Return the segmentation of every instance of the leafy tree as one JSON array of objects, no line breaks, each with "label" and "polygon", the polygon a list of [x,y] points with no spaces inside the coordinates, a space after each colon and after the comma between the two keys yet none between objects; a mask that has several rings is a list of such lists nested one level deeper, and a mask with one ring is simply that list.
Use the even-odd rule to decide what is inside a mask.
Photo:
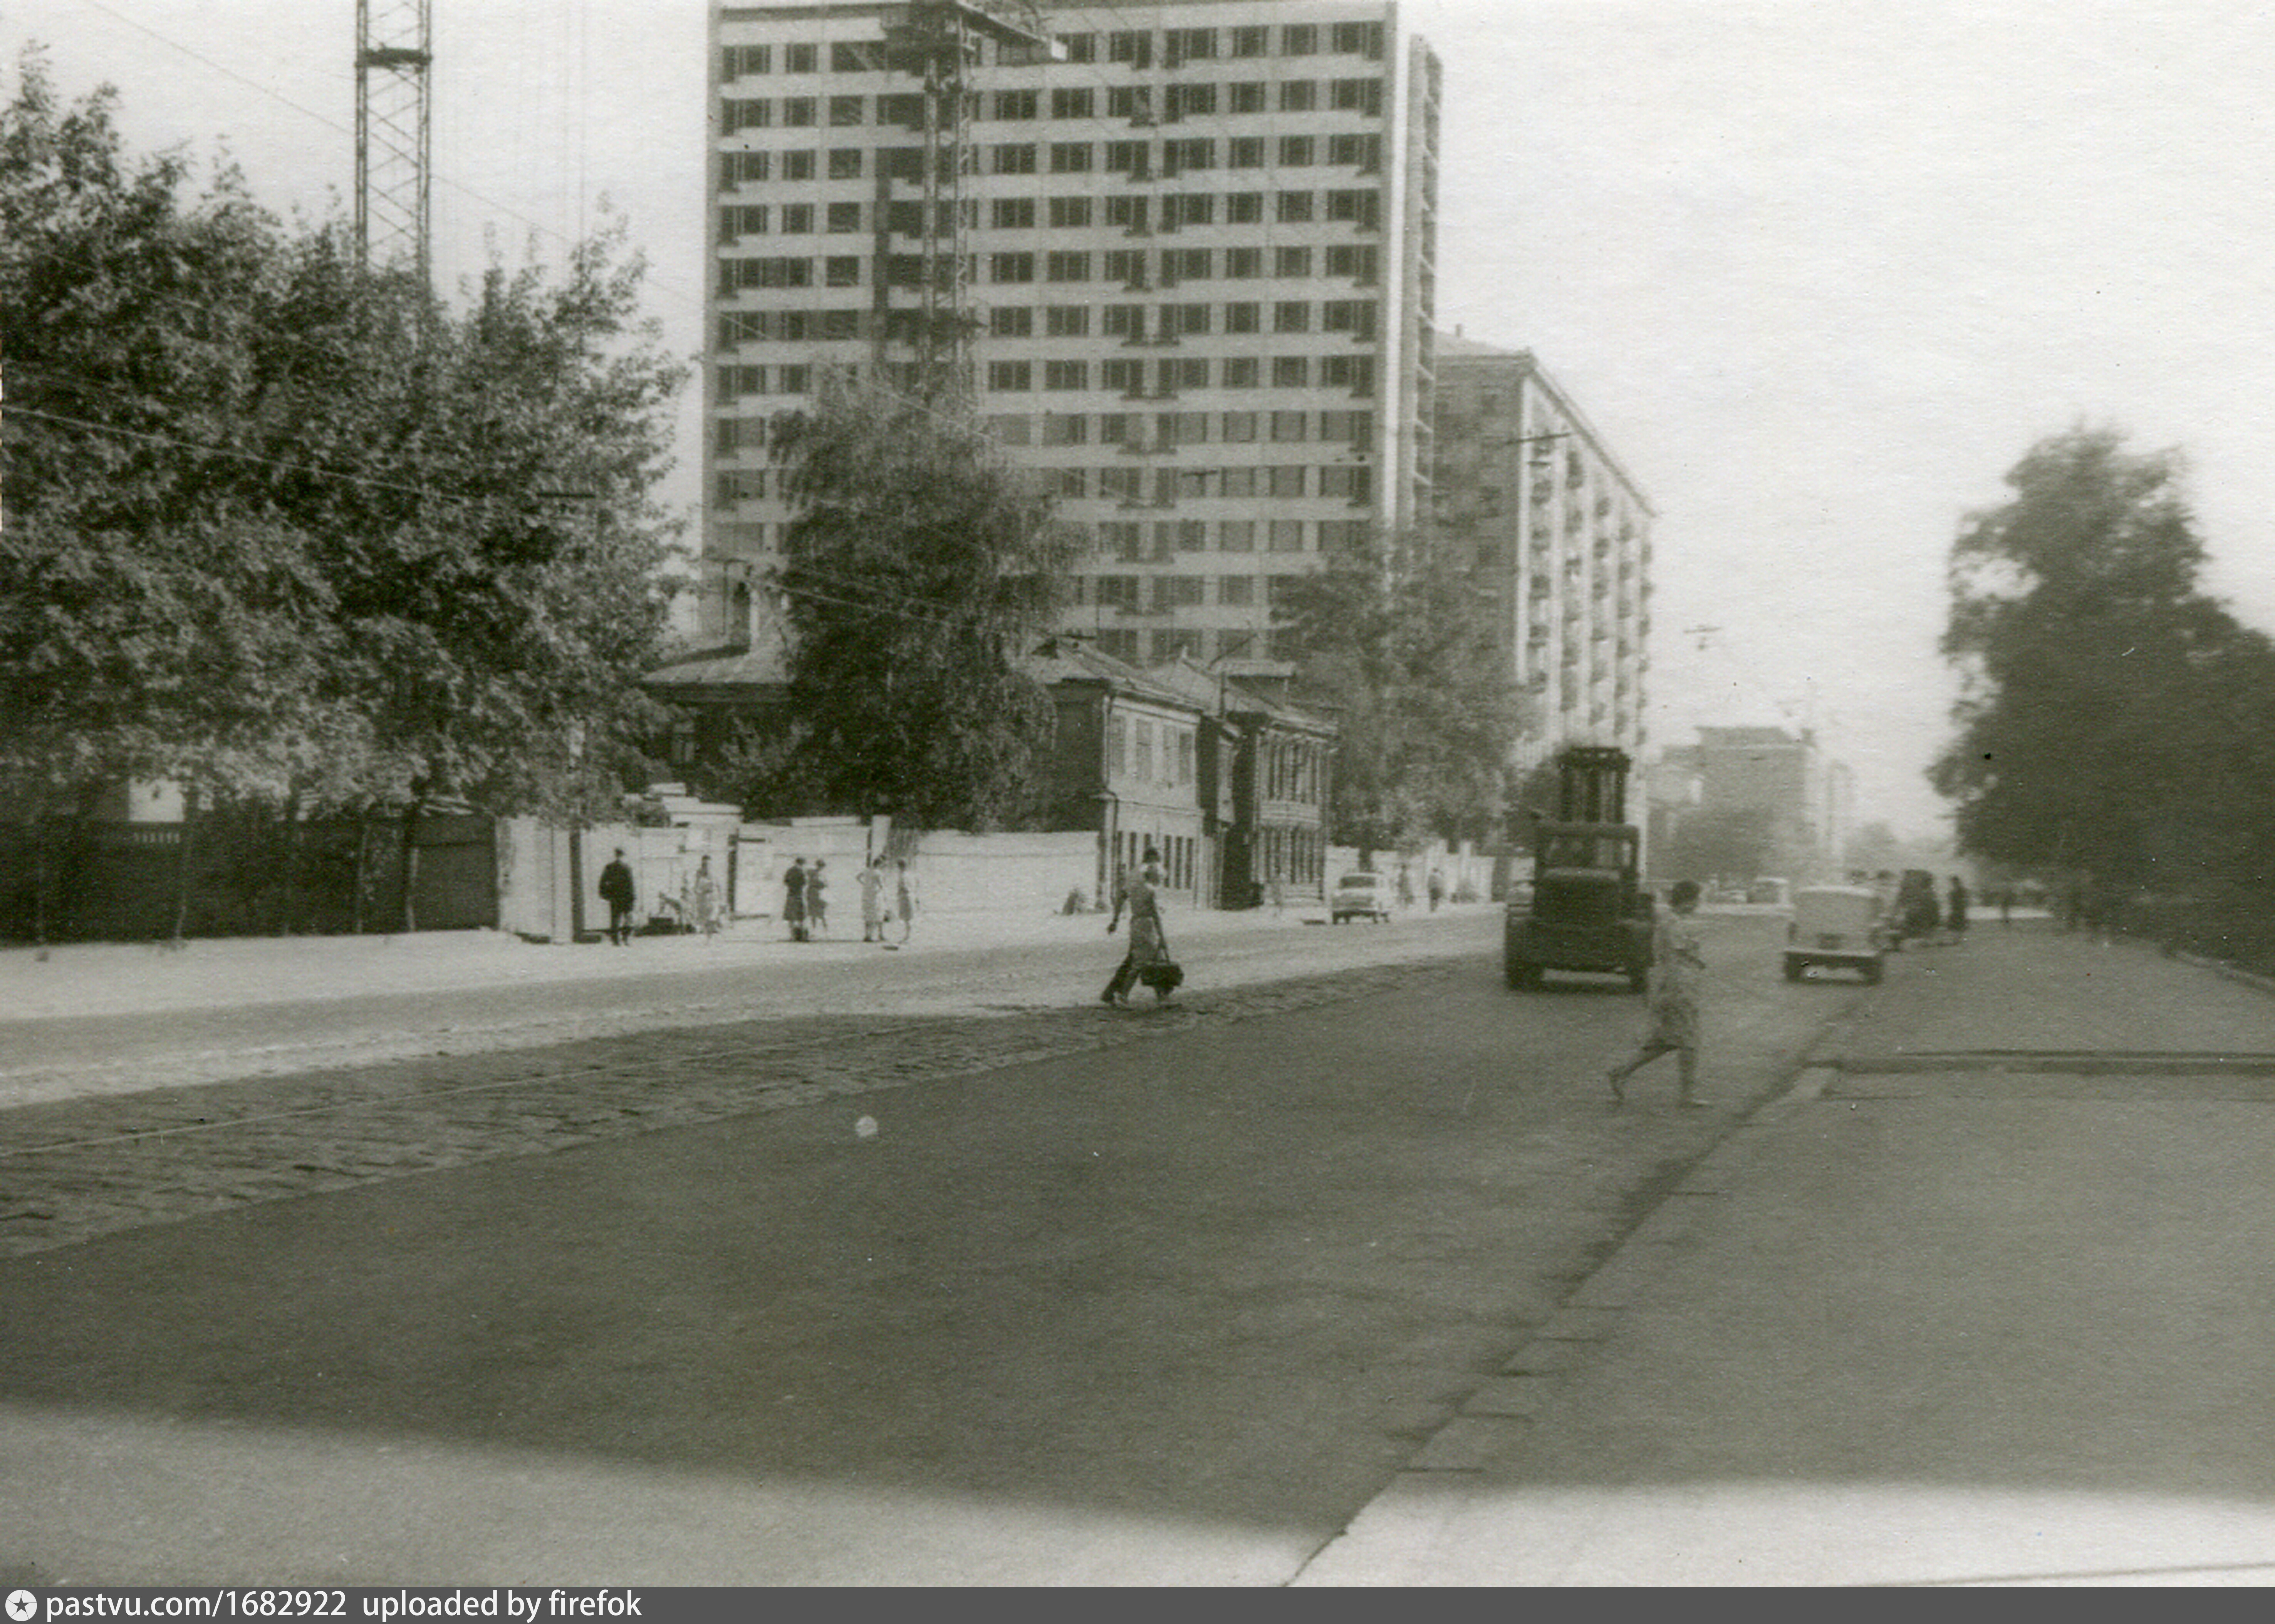
[{"label": "leafy tree", "polygon": [[2275,770],[2275,648],[2196,587],[2203,556],[2173,454],[2130,454],[2115,430],[2077,428],[2039,442],[2007,475],[2012,500],[1967,517],[1952,548],[1950,615],[1941,647],[1962,676],[1955,738],[1931,771],[1937,788],[1956,801],[1958,844],[1971,855],[2014,866],[2050,865],[2089,872],[2108,885],[2182,888],[2207,875],[2269,875],[2272,818],[2267,787]]},{"label": "leafy tree", "polygon": [[1526,721],[1526,705],[1497,646],[1485,599],[1465,574],[1422,547],[1378,535],[1314,574],[1299,578],[1274,609],[1298,660],[1306,692],[1338,717],[1340,727],[1328,812],[1332,840],[1372,849],[1410,850],[1429,837],[1490,834],[1502,822],[1510,790],[1508,764]]},{"label": "leafy tree", "polygon": [[457,794],[497,812],[616,800],[614,776],[656,721],[637,680],[659,657],[665,616],[658,572],[672,529],[650,496],[668,462],[669,404],[684,373],[638,315],[639,261],[618,263],[622,227],[575,248],[556,283],[536,267],[491,269],[457,312],[413,283],[367,269],[340,221],[288,227],[255,207],[229,168],[193,197],[186,159],[126,154],[109,89],[65,108],[34,49],[0,117],[0,336],[8,354],[11,415],[4,465],[11,521],[0,539],[0,772],[37,802],[75,801],[129,776],[175,778],[195,797],[351,810]]},{"label": "leafy tree", "polygon": [[920,827],[987,829],[1018,820],[1034,807],[1052,719],[1047,697],[1018,667],[1062,601],[1078,534],[1053,518],[1051,502],[1030,479],[1017,473],[977,424],[879,392],[833,387],[809,411],[777,420],[773,439],[788,490],[800,503],[773,587],[782,598],[790,633],[789,690],[804,730],[774,771],[811,789],[835,812],[887,814]]}]

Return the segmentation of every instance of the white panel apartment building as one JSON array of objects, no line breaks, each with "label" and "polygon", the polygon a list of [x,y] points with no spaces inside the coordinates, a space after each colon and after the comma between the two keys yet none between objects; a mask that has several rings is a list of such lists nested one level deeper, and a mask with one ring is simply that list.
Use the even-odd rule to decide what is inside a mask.
[{"label": "white panel apartment building", "polygon": [[[1309,571],[1375,526],[1409,525],[1426,509],[1434,411],[1430,389],[1440,64],[1383,0],[1102,0],[1042,5],[1039,18],[1067,50],[1062,63],[986,44],[971,70],[965,236],[979,411],[1016,457],[1051,480],[1063,516],[1097,536],[1068,623],[1122,658],[1150,663],[1184,652],[1234,668],[1267,654],[1274,584]],[[825,366],[895,380],[915,351],[897,336],[922,300],[921,85],[881,61],[889,7],[852,0],[714,6],[712,10],[710,351],[707,373],[706,631],[735,641],[749,621],[743,584],[762,574],[790,516],[767,468],[764,423],[810,393]]]},{"label": "white panel apartment building", "polygon": [[1531,351],[1501,350],[1454,335],[1441,335],[1435,350],[1439,414],[1433,535],[1495,593],[1500,646],[1514,676],[1532,697],[1536,720],[1516,765],[1530,767],[1567,743],[1617,745],[1640,760],[1644,739],[1653,510],[1639,487],[1567,394],[1548,377]]}]

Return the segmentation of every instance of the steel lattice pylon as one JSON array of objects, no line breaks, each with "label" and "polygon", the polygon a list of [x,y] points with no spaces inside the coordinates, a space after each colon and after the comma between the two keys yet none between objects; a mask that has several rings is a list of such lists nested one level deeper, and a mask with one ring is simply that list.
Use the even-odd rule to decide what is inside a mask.
[{"label": "steel lattice pylon", "polygon": [[355,159],[356,168],[355,222],[359,250],[367,266],[410,269],[424,286],[431,281],[430,216],[430,90],[432,0],[357,0]]}]

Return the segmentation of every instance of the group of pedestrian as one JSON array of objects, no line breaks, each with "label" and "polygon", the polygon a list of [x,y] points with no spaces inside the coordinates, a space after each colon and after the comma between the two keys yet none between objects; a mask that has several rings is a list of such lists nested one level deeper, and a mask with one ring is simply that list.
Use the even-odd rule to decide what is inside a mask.
[{"label": "group of pedestrian", "polygon": [[[666,904],[676,906],[683,928],[700,933],[709,941],[724,925],[723,895],[707,855],[699,857],[696,872],[684,881],[677,899],[667,898]],[[609,922],[605,934],[612,944],[624,947],[637,932],[635,918],[638,887],[624,849],[618,848],[602,869],[597,885],[598,894],[609,908]]]},{"label": "group of pedestrian", "polygon": [[[909,941],[917,909],[917,880],[905,858],[887,859],[881,855],[864,865],[856,876],[863,921],[863,941],[896,949]],[[828,876],[826,860],[816,858],[809,868],[802,857],[795,857],[783,877],[784,896],[782,916],[793,941],[808,941],[828,934]],[[888,940],[888,925],[896,919],[900,926],[898,941]]]}]

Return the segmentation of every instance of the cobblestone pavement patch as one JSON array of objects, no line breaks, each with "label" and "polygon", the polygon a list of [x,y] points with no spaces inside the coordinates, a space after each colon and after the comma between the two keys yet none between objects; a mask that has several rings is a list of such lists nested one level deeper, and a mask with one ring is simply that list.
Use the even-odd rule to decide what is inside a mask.
[{"label": "cobblestone pavement patch", "polygon": [[578,1144],[1055,1059],[1193,1030],[1418,986],[1460,972],[1439,962],[1387,965],[1183,997],[1155,1008],[1066,1008],[968,1016],[828,1016],[707,1025],[562,1044],[34,1104],[0,1114],[0,1257],[42,1251],[111,1232],[497,1158],[540,1154]]}]

